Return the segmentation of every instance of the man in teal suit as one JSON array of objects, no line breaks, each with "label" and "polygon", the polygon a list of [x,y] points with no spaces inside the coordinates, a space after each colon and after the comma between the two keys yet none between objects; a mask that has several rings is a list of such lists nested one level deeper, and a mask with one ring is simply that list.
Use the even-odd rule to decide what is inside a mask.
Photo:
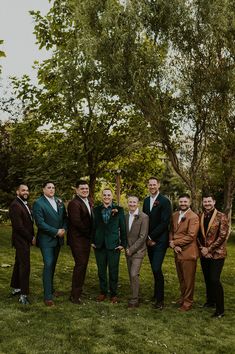
[{"label": "man in teal suit", "polygon": [[150,177],[148,183],[148,188],[150,195],[149,197],[145,198],[143,205],[143,212],[149,216],[149,230],[147,242],[148,254],[154,278],[154,299],[155,305],[153,306],[157,309],[162,310],[164,305],[164,278],[162,270],[162,265],[169,242],[169,227],[171,219],[172,210],[170,200],[159,192],[160,185],[160,181],[155,177]]},{"label": "man in teal suit", "polygon": [[67,226],[67,217],[65,207],[63,203],[59,198],[55,197],[55,185],[51,182],[46,182],[43,186],[43,196],[37,199],[33,206],[33,213],[38,230],[37,235],[37,244],[40,248],[42,255],[44,264],[43,275],[44,299],[45,306],[54,306],[53,297],[53,281],[54,273],[60,249],[64,242],[64,237]]},{"label": "man in teal suit", "polygon": [[102,193],[102,198],[103,204],[95,208],[94,209],[94,229],[92,246],[94,247],[96,260],[97,264],[100,287],[100,294],[97,299],[98,302],[105,300],[108,292],[107,269],[109,269],[109,286],[111,302],[118,303],[117,294],[118,277],[119,267],[120,251],[126,247],[127,240],[126,236],[125,217],[123,208],[113,204],[113,197],[111,189],[104,189]]}]

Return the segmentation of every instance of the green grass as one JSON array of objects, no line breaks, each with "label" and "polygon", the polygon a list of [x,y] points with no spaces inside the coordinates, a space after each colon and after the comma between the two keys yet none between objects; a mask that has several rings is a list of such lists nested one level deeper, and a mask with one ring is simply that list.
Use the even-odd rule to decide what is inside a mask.
[{"label": "green grass", "polygon": [[[235,319],[234,308],[235,241],[230,239],[228,250],[230,255],[226,260],[222,276],[225,293],[225,300],[226,316],[220,320],[211,318],[212,310],[205,310],[200,307],[205,301],[205,291],[199,262],[198,265],[195,294],[195,304],[193,310],[187,313],[180,313],[172,303],[178,296],[178,285],[172,252],[169,250],[164,262],[166,298],[166,307],[162,312],[152,309],[150,299],[152,295],[152,277],[147,257],[144,262],[141,273],[141,307],[137,310],[127,310],[127,303],[129,295],[129,285],[124,255],[122,254],[120,268],[119,304],[113,305],[108,302],[96,303],[95,298],[99,292],[95,261],[93,253],[91,254],[84,292],[84,305],[79,306],[71,304],[68,300],[70,291],[73,260],[68,247],[64,246],[60,254],[56,271],[55,282],[57,290],[65,291],[65,295],[57,300],[55,308],[47,308],[43,303],[41,274],[42,270],[42,261],[39,249],[32,247],[31,258],[31,265],[30,298],[32,305],[24,308],[18,303],[16,298],[8,298],[12,267],[6,268],[0,268],[0,354],[10,353],[14,354],[53,353],[111,354],[116,353],[147,354],[145,353],[162,354],[166,353],[187,354],[192,353],[231,354],[235,353],[235,332],[234,327]],[[14,261],[14,251],[10,245],[11,226],[1,226],[0,235],[0,265],[6,263],[13,265]]]}]

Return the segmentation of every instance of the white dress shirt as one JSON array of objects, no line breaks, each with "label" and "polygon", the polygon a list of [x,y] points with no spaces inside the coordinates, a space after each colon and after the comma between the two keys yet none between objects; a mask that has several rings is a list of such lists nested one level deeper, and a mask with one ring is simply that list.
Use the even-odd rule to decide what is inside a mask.
[{"label": "white dress shirt", "polygon": [[58,211],[56,202],[54,197],[52,197],[50,198],[44,195],[51,205],[56,212]]},{"label": "white dress shirt", "polygon": [[150,194],[150,210],[151,212],[154,203],[159,194],[159,191],[155,196],[151,196]]},{"label": "white dress shirt", "polygon": [[91,210],[90,205],[88,199],[89,198],[83,198],[79,196],[81,199],[85,204],[89,212],[89,214],[91,214]]},{"label": "white dress shirt", "polygon": [[182,219],[185,215],[190,209],[189,207],[186,211],[184,211],[180,210],[179,212],[178,225],[180,223]]},{"label": "white dress shirt", "polygon": [[134,220],[136,214],[137,216],[139,213],[139,209],[137,208],[133,213],[129,212],[129,232],[131,230],[132,224]]}]

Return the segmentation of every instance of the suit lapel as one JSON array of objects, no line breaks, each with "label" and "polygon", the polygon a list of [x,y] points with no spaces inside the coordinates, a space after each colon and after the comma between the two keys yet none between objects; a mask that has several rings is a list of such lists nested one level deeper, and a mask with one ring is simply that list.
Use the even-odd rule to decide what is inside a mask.
[{"label": "suit lapel", "polygon": [[[45,203],[48,209],[52,212],[53,212],[53,214],[58,216],[59,214],[59,212],[55,210],[45,196],[43,196],[44,200]],[[59,209],[58,206],[56,198],[55,201],[56,199],[57,210]]]},{"label": "suit lapel", "polygon": [[33,217],[31,212],[28,206],[28,209],[21,199],[17,197],[17,201],[23,209],[25,213],[33,223]]}]

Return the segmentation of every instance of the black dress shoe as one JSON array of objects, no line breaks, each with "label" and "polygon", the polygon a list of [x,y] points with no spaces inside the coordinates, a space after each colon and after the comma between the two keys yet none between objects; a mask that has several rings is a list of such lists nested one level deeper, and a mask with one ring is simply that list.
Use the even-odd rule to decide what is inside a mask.
[{"label": "black dress shoe", "polygon": [[220,318],[224,317],[224,313],[215,312],[211,317],[214,318]]},{"label": "black dress shoe", "polygon": [[163,310],[164,306],[164,303],[162,302],[156,302],[153,306],[153,308],[159,310]]},{"label": "black dress shoe", "polygon": [[205,308],[214,308],[215,307],[215,303],[206,302],[202,307]]}]

